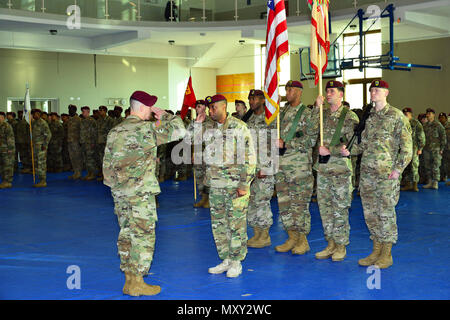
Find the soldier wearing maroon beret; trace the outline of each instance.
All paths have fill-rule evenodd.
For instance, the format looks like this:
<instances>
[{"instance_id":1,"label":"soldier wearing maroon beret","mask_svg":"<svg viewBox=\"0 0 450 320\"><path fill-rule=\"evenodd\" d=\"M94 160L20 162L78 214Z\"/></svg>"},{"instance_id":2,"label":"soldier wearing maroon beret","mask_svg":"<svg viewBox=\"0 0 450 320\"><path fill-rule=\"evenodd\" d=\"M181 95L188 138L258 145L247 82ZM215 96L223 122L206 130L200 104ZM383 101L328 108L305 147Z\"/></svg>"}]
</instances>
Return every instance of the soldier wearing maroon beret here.
<instances>
[{"instance_id":1,"label":"soldier wearing maroon beret","mask_svg":"<svg viewBox=\"0 0 450 320\"><path fill-rule=\"evenodd\" d=\"M155 242L155 227L157 219L155 196L161 192L156 175L157 146L182 139L187 134L182 119L154 106L158 98L143 91L135 91L130 98L130 115L119 124L112 128L108 135L103 164L104 184L110 187L114 200L115 207L114 211L117 216L120 229L117 243L119 256L121 261L120 268L125 274L125 284L122 292L132 296L153 295L160 293L161 287L146 284L142 278L148 274L152 262ZM153 115L158 121L149 121Z\"/></svg>"}]
</instances>

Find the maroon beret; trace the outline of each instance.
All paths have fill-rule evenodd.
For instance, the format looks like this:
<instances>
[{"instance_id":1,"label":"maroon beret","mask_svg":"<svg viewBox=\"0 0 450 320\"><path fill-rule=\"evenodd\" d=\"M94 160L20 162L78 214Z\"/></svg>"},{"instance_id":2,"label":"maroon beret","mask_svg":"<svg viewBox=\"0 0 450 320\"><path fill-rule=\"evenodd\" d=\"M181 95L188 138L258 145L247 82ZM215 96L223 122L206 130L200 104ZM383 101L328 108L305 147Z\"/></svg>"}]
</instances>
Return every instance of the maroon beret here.
<instances>
[{"instance_id":1,"label":"maroon beret","mask_svg":"<svg viewBox=\"0 0 450 320\"><path fill-rule=\"evenodd\" d=\"M389 86L387 82L383 80L374 80L371 84L369 90L374 87L381 88L389 89Z\"/></svg>"},{"instance_id":2,"label":"maroon beret","mask_svg":"<svg viewBox=\"0 0 450 320\"><path fill-rule=\"evenodd\" d=\"M225 100L226 102L227 98L226 100L225 96L218 94L219 95L215 95L211 97L211 101L208 103L211 104L221 101Z\"/></svg>"},{"instance_id":3,"label":"maroon beret","mask_svg":"<svg viewBox=\"0 0 450 320\"><path fill-rule=\"evenodd\" d=\"M326 89L331 88L344 88L344 86L342 82L334 80L330 80L332 81L328 81L326 85Z\"/></svg>"},{"instance_id":4,"label":"maroon beret","mask_svg":"<svg viewBox=\"0 0 450 320\"><path fill-rule=\"evenodd\" d=\"M294 87L303 89L303 86L301 82L299 81L294 80L290 80L286 83L285 87Z\"/></svg>"},{"instance_id":5,"label":"maroon beret","mask_svg":"<svg viewBox=\"0 0 450 320\"><path fill-rule=\"evenodd\" d=\"M83 106L81 109L81 111L86 110L90 111L90 107L88 106Z\"/></svg>"},{"instance_id":6,"label":"maroon beret","mask_svg":"<svg viewBox=\"0 0 450 320\"><path fill-rule=\"evenodd\" d=\"M426 113L431 112L431 113L435 113L435 110L431 108L427 108L426 111Z\"/></svg>"},{"instance_id":7,"label":"maroon beret","mask_svg":"<svg viewBox=\"0 0 450 320\"><path fill-rule=\"evenodd\" d=\"M147 93L143 91L136 91L131 95L130 99L132 99L140 102L143 104L148 107L152 107L156 102L158 98L155 96L150 95Z\"/></svg>"},{"instance_id":8,"label":"maroon beret","mask_svg":"<svg viewBox=\"0 0 450 320\"><path fill-rule=\"evenodd\" d=\"M196 106L200 104L205 105L206 105L206 101L204 100L197 100L195 104Z\"/></svg>"},{"instance_id":9,"label":"maroon beret","mask_svg":"<svg viewBox=\"0 0 450 320\"><path fill-rule=\"evenodd\" d=\"M212 98L211 96L207 96L205 99L206 105L209 106L211 104Z\"/></svg>"},{"instance_id":10,"label":"maroon beret","mask_svg":"<svg viewBox=\"0 0 450 320\"><path fill-rule=\"evenodd\" d=\"M252 89L249 93L248 98L257 96L261 96L264 97L264 92L261 90Z\"/></svg>"},{"instance_id":11,"label":"maroon beret","mask_svg":"<svg viewBox=\"0 0 450 320\"><path fill-rule=\"evenodd\" d=\"M408 112L413 113L412 109L408 107L405 107L402 111L403 113L407 113Z\"/></svg>"},{"instance_id":12,"label":"maroon beret","mask_svg":"<svg viewBox=\"0 0 450 320\"><path fill-rule=\"evenodd\" d=\"M447 118L447 114L443 112L442 111L439 115L440 118L442 116Z\"/></svg>"}]
</instances>

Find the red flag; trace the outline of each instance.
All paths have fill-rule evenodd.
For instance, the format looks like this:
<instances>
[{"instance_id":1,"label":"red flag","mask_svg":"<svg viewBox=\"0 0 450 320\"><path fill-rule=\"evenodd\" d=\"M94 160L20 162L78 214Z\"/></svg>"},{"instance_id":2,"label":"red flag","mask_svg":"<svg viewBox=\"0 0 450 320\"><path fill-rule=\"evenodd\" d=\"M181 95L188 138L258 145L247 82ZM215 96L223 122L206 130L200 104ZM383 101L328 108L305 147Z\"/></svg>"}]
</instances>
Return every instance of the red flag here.
<instances>
[{"instance_id":1,"label":"red flag","mask_svg":"<svg viewBox=\"0 0 450 320\"><path fill-rule=\"evenodd\" d=\"M192 80L190 75L184 97L183 104L181 111L181 117L184 121L185 116L186 116L189 109L190 108L195 108L196 99L194 91L192 85Z\"/></svg>"},{"instance_id":2,"label":"red flag","mask_svg":"<svg viewBox=\"0 0 450 320\"><path fill-rule=\"evenodd\" d=\"M311 31L311 41L310 64L315 73L315 85L317 85L319 81L319 73L323 74L327 68L328 58L328 54L330 50L330 46L328 25L328 16L329 0L314 0L312 6L312 17L311 22L312 26ZM319 71L319 65L320 64L322 70Z\"/></svg>"}]
</instances>

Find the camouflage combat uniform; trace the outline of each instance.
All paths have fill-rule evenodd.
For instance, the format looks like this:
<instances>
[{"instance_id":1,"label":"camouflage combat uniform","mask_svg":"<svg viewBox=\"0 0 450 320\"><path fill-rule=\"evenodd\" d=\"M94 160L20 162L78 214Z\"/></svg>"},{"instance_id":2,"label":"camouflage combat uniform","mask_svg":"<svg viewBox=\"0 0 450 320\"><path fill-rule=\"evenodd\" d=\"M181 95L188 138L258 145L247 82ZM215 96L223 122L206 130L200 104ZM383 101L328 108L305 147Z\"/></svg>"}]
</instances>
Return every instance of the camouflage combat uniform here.
<instances>
[{"instance_id":1,"label":"camouflage combat uniform","mask_svg":"<svg viewBox=\"0 0 450 320\"><path fill-rule=\"evenodd\" d=\"M435 119L433 122L426 122L423 128L425 133L426 138L426 142L425 146L423 150L426 175L427 182L432 181L440 181L440 167L442 158L442 154L446 146L447 142L445 130L441 123Z\"/></svg>"},{"instance_id":2,"label":"camouflage combat uniform","mask_svg":"<svg viewBox=\"0 0 450 320\"><path fill-rule=\"evenodd\" d=\"M31 170L31 155L30 132L30 126L28 122L24 119L18 121L17 127L16 144L19 154L23 169Z\"/></svg>"},{"instance_id":3,"label":"camouflage combat uniform","mask_svg":"<svg viewBox=\"0 0 450 320\"><path fill-rule=\"evenodd\" d=\"M96 155L97 133L97 124L96 120L92 117L88 117L81 120L80 129L80 139L81 149L85 166L88 172L94 173L97 171L98 159Z\"/></svg>"},{"instance_id":4,"label":"camouflage combat uniform","mask_svg":"<svg viewBox=\"0 0 450 320\"><path fill-rule=\"evenodd\" d=\"M0 174L2 179L2 183L4 182L8 183L12 183L14 171L15 144L14 134L13 129L10 124L6 121L2 121L0 124Z\"/></svg>"},{"instance_id":5,"label":"camouflage combat uniform","mask_svg":"<svg viewBox=\"0 0 450 320\"><path fill-rule=\"evenodd\" d=\"M247 212L250 193L250 184L254 177L256 164L256 157L250 132L245 123L228 114L225 122L221 125L215 121L213 128L218 135L213 138L205 137L206 145L205 151L206 161L206 178L210 187L211 222L213 234L219 258L223 260L240 261L244 260L247 253ZM237 188L248 191L245 196L237 197ZM227 145L227 138L233 143ZM222 148L223 154L219 154ZM215 139L224 139L218 141Z\"/></svg>"},{"instance_id":6,"label":"camouflage combat uniform","mask_svg":"<svg viewBox=\"0 0 450 320\"><path fill-rule=\"evenodd\" d=\"M52 137L52 134L48 125L47 121L40 118L37 120L32 120L32 132L33 152L35 167L35 171L40 181L46 181L47 163L47 156L48 146L50 141Z\"/></svg>"},{"instance_id":7,"label":"camouflage combat uniform","mask_svg":"<svg viewBox=\"0 0 450 320\"><path fill-rule=\"evenodd\" d=\"M395 244L398 238L395 207L398 203L400 192L400 179L387 179L392 171L396 170L401 174L412 159L412 142L411 127L408 120L401 111L388 104L378 112L373 108L366 122L365 129L362 134L361 144L355 145L352 151L357 153L362 152L360 186L360 191L365 221L370 233L370 240L378 242Z\"/></svg>"},{"instance_id":8,"label":"camouflage combat uniform","mask_svg":"<svg viewBox=\"0 0 450 320\"><path fill-rule=\"evenodd\" d=\"M271 154L272 150L272 130L275 130L274 140L276 137L276 122L274 121L268 126L265 120L265 114L263 111L260 115L252 114L246 123L252 134L252 138L257 158L256 174L260 172L266 177L258 179L257 174L250 187L250 195L247 220L250 227L254 228L269 229L273 223L273 215L271 209L270 201L273 195L275 180L274 164L270 160L271 156L277 156ZM266 151L262 146L261 139L266 139ZM273 152L278 152L277 147ZM276 147L276 141L274 143Z\"/></svg>"},{"instance_id":9,"label":"camouflage combat uniform","mask_svg":"<svg viewBox=\"0 0 450 320\"><path fill-rule=\"evenodd\" d=\"M331 154L329 160L326 164L317 162L315 166L317 169L317 198L326 241L334 240L337 245L349 245L349 238L350 228L348 215L351 204L353 187L352 178L352 162L350 158L341 156L340 151L341 146L347 143L353 135L355 126L359 123L359 118L355 113L349 110L346 112L340 135L335 137L335 141L332 141L343 111L345 107L341 106L333 113L329 107L324 107L323 114L323 145L329 149Z\"/></svg>"},{"instance_id":10,"label":"camouflage combat uniform","mask_svg":"<svg viewBox=\"0 0 450 320\"><path fill-rule=\"evenodd\" d=\"M413 149L412 156L412 160L403 173L406 182L413 183L413 182L418 183L419 181L419 155L416 153L420 150L423 150L425 143L425 135L421 122L413 118L409 121L411 126L412 134Z\"/></svg>"},{"instance_id":11,"label":"camouflage combat uniform","mask_svg":"<svg viewBox=\"0 0 450 320\"><path fill-rule=\"evenodd\" d=\"M106 144L107 138L107 136L109 132L112 128L114 124L114 119L106 115L105 117L100 116L97 121L97 167L101 170L103 165L103 161Z\"/></svg>"},{"instance_id":12,"label":"camouflage combat uniform","mask_svg":"<svg viewBox=\"0 0 450 320\"><path fill-rule=\"evenodd\" d=\"M11 126L13 130L14 136L15 140L17 136L17 129L18 121L15 119L9 120L8 118L8 122ZM14 170L16 173L18 170L18 149L16 145L15 151L15 155Z\"/></svg>"},{"instance_id":13,"label":"camouflage combat uniform","mask_svg":"<svg viewBox=\"0 0 450 320\"><path fill-rule=\"evenodd\" d=\"M152 261L155 241L155 225L157 218L155 196L161 192L155 173L157 146L183 137L186 132L180 118L165 113L158 128L154 122L143 121L139 118L131 115L120 124L114 127L108 134L103 165L104 183L110 187L114 199L115 209L120 228L117 245L121 262L120 269L125 272L129 272L138 275L147 275Z\"/></svg>"},{"instance_id":14,"label":"camouflage combat uniform","mask_svg":"<svg viewBox=\"0 0 450 320\"><path fill-rule=\"evenodd\" d=\"M69 154L73 171L80 174L83 169L83 161L80 142L80 132L81 120L78 115L73 115L75 116L71 116L67 122L68 129L68 133L67 137Z\"/></svg>"},{"instance_id":15,"label":"camouflage combat uniform","mask_svg":"<svg viewBox=\"0 0 450 320\"><path fill-rule=\"evenodd\" d=\"M286 143L286 151L284 155L279 157L279 170L276 176L276 186L280 218L286 231L293 231L301 233L305 235L309 234L311 226L311 218L309 210L314 181L312 169L312 150L317 140L319 129L318 112L315 107L312 111L301 103L299 106L290 106L288 103L280 112L280 137L285 141L295 118L299 108L305 108L298 122L294 136L290 141Z\"/></svg>"},{"instance_id":16,"label":"camouflage combat uniform","mask_svg":"<svg viewBox=\"0 0 450 320\"><path fill-rule=\"evenodd\" d=\"M450 171L448 169L450 165L450 150L449 146L450 132L450 122L447 120L444 125L443 124L446 133L446 137L447 143L443 152L442 159L441 167L440 168L440 172L441 180L445 181L450 175Z\"/></svg>"},{"instance_id":17,"label":"camouflage combat uniform","mask_svg":"<svg viewBox=\"0 0 450 320\"><path fill-rule=\"evenodd\" d=\"M48 169L58 172L62 171L63 167L63 160L62 149L64 138L64 129L60 121L51 121L49 125L50 130L52 134L52 137L49 144L47 158L47 165Z\"/></svg>"}]
</instances>

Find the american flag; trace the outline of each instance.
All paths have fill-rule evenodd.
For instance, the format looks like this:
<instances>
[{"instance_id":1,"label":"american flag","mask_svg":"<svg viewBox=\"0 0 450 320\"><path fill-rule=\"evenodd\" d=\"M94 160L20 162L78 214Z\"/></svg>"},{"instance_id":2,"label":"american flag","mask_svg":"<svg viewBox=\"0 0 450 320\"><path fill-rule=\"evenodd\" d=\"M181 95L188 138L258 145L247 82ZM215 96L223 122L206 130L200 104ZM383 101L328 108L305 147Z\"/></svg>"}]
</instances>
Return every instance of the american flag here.
<instances>
[{"instance_id":1,"label":"american flag","mask_svg":"<svg viewBox=\"0 0 450 320\"><path fill-rule=\"evenodd\" d=\"M267 22L266 45L266 61L265 78L264 93L266 98L265 117L266 123L269 124L276 118L279 112L279 95L278 91L279 79L278 74L280 71L280 60L282 56L289 53L288 37L285 7L284 0L267 0Z\"/></svg>"}]
</instances>

